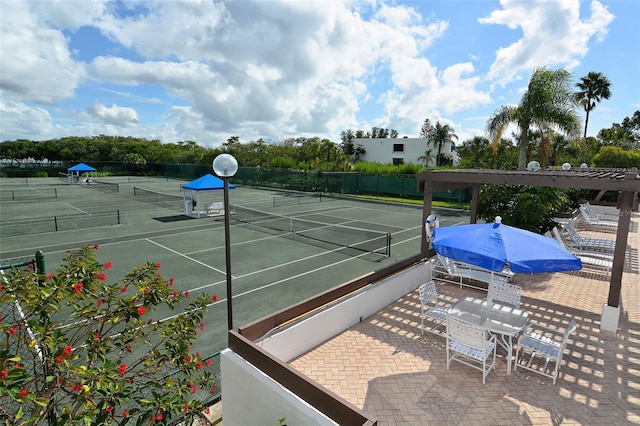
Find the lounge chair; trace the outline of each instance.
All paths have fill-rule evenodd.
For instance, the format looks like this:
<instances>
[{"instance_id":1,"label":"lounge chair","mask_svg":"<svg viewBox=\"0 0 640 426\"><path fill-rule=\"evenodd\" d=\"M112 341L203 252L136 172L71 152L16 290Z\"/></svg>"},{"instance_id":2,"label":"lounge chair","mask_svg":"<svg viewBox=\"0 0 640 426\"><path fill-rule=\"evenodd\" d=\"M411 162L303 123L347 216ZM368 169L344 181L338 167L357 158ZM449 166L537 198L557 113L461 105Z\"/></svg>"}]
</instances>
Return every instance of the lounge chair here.
<instances>
[{"instance_id":1,"label":"lounge chair","mask_svg":"<svg viewBox=\"0 0 640 426\"><path fill-rule=\"evenodd\" d=\"M565 249L580 259L583 265L583 269L595 270L597 272L604 272L607 277L609 277L613 266L613 254L602 252L587 250L583 250L567 247L557 227L554 227L551 232L545 233L548 237L553 238Z\"/></svg>"},{"instance_id":2,"label":"lounge chair","mask_svg":"<svg viewBox=\"0 0 640 426\"><path fill-rule=\"evenodd\" d=\"M618 224L618 220L614 221L603 219L590 215L586 210L584 206L580 206L577 219L579 223L589 229L608 231L616 231Z\"/></svg>"},{"instance_id":3,"label":"lounge chair","mask_svg":"<svg viewBox=\"0 0 640 426\"><path fill-rule=\"evenodd\" d=\"M463 280L465 279L484 283L488 284L492 282L502 282L506 283L511 280L514 274L510 271L495 272L475 266L467 264L463 262L459 262L445 256L438 254L437 256L438 260L434 266L433 272L439 274L455 279L448 282L453 282L460 285L468 285ZM472 284L470 287L474 287Z\"/></svg>"},{"instance_id":4,"label":"lounge chair","mask_svg":"<svg viewBox=\"0 0 640 426\"><path fill-rule=\"evenodd\" d=\"M613 253L615 249L615 240L592 238L581 235L576 229L573 221L569 221L564 224L564 230L568 237L568 246L580 248L578 249L582 250L601 251Z\"/></svg>"}]
</instances>

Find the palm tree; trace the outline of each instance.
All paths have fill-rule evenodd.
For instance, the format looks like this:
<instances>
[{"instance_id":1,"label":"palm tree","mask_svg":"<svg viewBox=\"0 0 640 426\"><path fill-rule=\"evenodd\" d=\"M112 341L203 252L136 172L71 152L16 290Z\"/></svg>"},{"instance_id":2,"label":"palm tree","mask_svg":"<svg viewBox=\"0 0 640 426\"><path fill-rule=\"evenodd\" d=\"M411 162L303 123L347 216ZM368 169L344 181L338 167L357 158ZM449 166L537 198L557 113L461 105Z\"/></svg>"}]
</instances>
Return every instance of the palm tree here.
<instances>
[{"instance_id":1,"label":"palm tree","mask_svg":"<svg viewBox=\"0 0 640 426\"><path fill-rule=\"evenodd\" d=\"M575 84L580 90L574 94L576 99L584 109L586 113L582 149L582 162L586 161L586 141L589 118L590 113L602 99L607 99L611 96L610 87L611 83L605 75L599 72L589 72L587 76L581 77L581 81Z\"/></svg>"},{"instance_id":2,"label":"palm tree","mask_svg":"<svg viewBox=\"0 0 640 426\"><path fill-rule=\"evenodd\" d=\"M426 168L429 168L430 163L434 158L434 156L432 150L430 148L425 151L424 155L419 157L418 161L424 162Z\"/></svg>"},{"instance_id":3,"label":"palm tree","mask_svg":"<svg viewBox=\"0 0 640 426\"><path fill-rule=\"evenodd\" d=\"M516 124L519 129L519 151L518 170L525 170L527 162L527 154L529 143L530 127L535 127L544 135L552 129L573 136L579 134L580 120L576 111L577 103L571 88L571 74L564 69L550 70L543 67L534 70L526 90L517 106L502 106L488 120L486 130L492 139L494 145L498 143L506 127L510 124Z\"/></svg>"},{"instance_id":4,"label":"palm tree","mask_svg":"<svg viewBox=\"0 0 640 426\"><path fill-rule=\"evenodd\" d=\"M453 139L458 139L458 136L454 133L454 129L447 124L442 124L438 121L428 136L429 141L437 145L436 166L442 165L442 146L447 143L450 144L454 144Z\"/></svg>"}]
</instances>

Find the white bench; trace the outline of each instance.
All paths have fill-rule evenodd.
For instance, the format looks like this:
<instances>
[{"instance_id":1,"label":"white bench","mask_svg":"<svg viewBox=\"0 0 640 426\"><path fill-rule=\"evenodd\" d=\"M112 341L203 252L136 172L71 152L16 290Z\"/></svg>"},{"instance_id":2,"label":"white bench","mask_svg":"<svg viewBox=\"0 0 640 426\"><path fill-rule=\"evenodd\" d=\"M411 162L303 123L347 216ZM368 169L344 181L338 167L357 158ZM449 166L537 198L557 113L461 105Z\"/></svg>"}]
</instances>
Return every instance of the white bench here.
<instances>
[{"instance_id":1,"label":"white bench","mask_svg":"<svg viewBox=\"0 0 640 426\"><path fill-rule=\"evenodd\" d=\"M205 204L204 208L204 212L207 214L222 214L224 211L224 204L221 202L217 202L213 203Z\"/></svg>"}]
</instances>

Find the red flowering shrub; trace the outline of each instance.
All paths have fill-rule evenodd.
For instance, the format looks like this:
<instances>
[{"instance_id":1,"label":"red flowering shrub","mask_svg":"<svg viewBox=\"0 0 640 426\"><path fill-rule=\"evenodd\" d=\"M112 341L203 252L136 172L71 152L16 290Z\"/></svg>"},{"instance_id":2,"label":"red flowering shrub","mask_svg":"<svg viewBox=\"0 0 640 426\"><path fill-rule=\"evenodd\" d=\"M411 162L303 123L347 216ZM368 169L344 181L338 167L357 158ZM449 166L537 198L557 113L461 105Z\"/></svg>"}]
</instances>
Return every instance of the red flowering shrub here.
<instances>
[{"instance_id":1,"label":"red flowering shrub","mask_svg":"<svg viewBox=\"0 0 640 426\"><path fill-rule=\"evenodd\" d=\"M135 269L116 283L107 284L105 270L111 268L111 263L100 264L95 258L99 245L69 252L58 271L44 275L28 269L14 269L5 276L6 280L0 287L0 304L12 308L0 318L0 404L0 422L15 425L37 425L98 424L102 425L149 424L174 424L177 418L189 425L196 418L205 423L204 407L193 395L194 390L210 387L215 380L210 370L205 368L199 354L189 352L197 329L204 327L202 322L210 297L205 295L186 301L186 294L172 290L173 279L166 281L158 273L159 264L149 262ZM161 322L150 320L148 315L159 307L171 311L179 306L181 313Z\"/></svg>"}]
</instances>

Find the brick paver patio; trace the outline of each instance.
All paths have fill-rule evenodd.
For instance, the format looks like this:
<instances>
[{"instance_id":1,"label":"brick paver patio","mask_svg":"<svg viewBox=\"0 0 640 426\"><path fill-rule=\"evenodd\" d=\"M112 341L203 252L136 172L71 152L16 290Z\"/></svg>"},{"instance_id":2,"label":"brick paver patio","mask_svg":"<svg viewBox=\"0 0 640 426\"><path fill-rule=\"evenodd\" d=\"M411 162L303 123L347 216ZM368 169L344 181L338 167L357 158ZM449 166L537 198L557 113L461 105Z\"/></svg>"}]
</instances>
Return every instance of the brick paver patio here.
<instances>
[{"instance_id":1,"label":"brick paver patio","mask_svg":"<svg viewBox=\"0 0 640 426\"><path fill-rule=\"evenodd\" d=\"M500 349L496 367L488 376L486 385L482 385L481 372L455 362L446 370L445 338L420 331L420 305L417 290L396 301L355 326L291 362L292 366L360 408L384 425L476 424L480 425L543 424L619 425L640 424L640 261L639 214L633 213L622 285L622 311L617 335L600 331L600 314L610 286L606 277L583 272L524 275L517 274L513 281L523 288L522 308L528 310L531 320L564 329L573 317L579 326L569 340L556 385L549 378L521 369L506 377L505 351ZM485 292L438 282L438 292L451 302L463 296L487 297ZM601 238L615 239L615 234L591 233Z\"/></svg>"}]
</instances>

